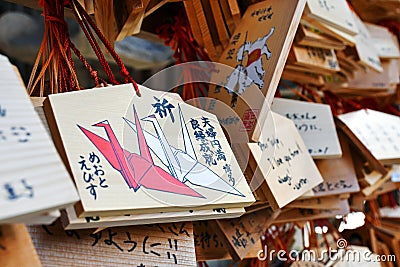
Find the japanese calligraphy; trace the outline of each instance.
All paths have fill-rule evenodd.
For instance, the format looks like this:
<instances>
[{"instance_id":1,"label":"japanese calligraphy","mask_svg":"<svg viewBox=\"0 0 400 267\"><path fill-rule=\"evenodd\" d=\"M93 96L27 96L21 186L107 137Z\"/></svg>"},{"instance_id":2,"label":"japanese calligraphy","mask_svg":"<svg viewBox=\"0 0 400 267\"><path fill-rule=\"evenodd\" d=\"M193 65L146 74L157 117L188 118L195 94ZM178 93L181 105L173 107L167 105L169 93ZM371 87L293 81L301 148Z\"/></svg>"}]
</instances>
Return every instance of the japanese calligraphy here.
<instances>
[{"instance_id":1,"label":"japanese calligraphy","mask_svg":"<svg viewBox=\"0 0 400 267\"><path fill-rule=\"evenodd\" d=\"M130 252L134 251L135 247L136 249L137 243L137 242L131 239L131 236L129 232L126 232L127 238L129 240L125 240L124 243L129 244L133 245L132 246L132 247L128 249L128 252Z\"/></svg>"},{"instance_id":2,"label":"japanese calligraphy","mask_svg":"<svg viewBox=\"0 0 400 267\"><path fill-rule=\"evenodd\" d=\"M80 160L78 163L82 172L82 178L86 185L86 189L95 201L97 199L97 195L98 189L104 189L109 187L106 180L105 175L106 174L101 164L101 160L99 156L97 156L94 152L90 152L87 158L80 154Z\"/></svg>"},{"instance_id":3,"label":"japanese calligraphy","mask_svg":"<svg viewBox=\"0 0 400 267\"><path fill-rule=\"evenodd\" d=\"M222 221L218 222L218 225L231 245L238 255L245 256L251 248L255 245L260 241L260 237L263 235L270 224L265 218L269 218L273 216L272 209L263 209L261 210L247 214L239 218L236 218L229 221Z\"/></svg>"},{"instance_id":4,"label":"japanese calligraphy","mask_svg":"<svg viewBox=\"0 0 400 267\"><path fill-rule=\"evenodd\" d=\"M179 236L180 234L184 234L188 237L190 237L190 236L189 232L185 229L186 223L181 223L179 227L178 225L180 224L176 223L169 224L171 225L166 228L168 229L164 229L162 225L158 224L157 225L157 226L163 233L168 232L174 234L175 236Z\"/></svg>"},{"instance_id":5,"label":"japanese calligraphy","mask_svg":"<svg viewBox=\"0 0 400 267\"><path fill-rule=\"evenodd\" d=\"M235 116L231 116L224 118L220 118L218 119L220 123L220 124L225 125L236 125L240 120L240 118Z\"/></svg>"},{"instance_id":6,"label":"japanese calligraphy","mask_svg":"<svg viewBox=\"0 0 400 267\"><path fill-rule=\"evenodd\" d=\"M303 123L301 124L296 124L296 128L301 132L314 131L321 131L321 129L315 124L311 124Z\"/></svg>"},{"instance_id":7,"label":"japanese calligraphy","mask_svg":"<svg viewBox=\"0 0 400 267\"><path fill-rule=\"evenodd\" d=\"M117 235L123 234L110 228L107 229L90 235L93 239L92 246L97 246L103 237L102 232L107 232L103 239L104 244L113 248L121 252L131 253L136 251L139 244L141 245L141 249L137 250L137 251L146 255L153 255L158 257L162 256L161 252L165 251L164 245L160 242L151 242L152 238L147 235L138 239L134 239L132 235L129 231L125 231L124 234L125 238L123 240L121 244L121 238L116 239ZM179 250L178 239L174 239L168 238L168 247L173 251L166 251L165 257L171 260L174 264L178 264L178 259L176 254L174 252Z\"/></svg>"},{"instance_id":8,"label":"japanese calligraphy","mask_svg":"<svg viewBox=\"0 0 400 267\"><path fill-rule=\"evenodd\" d=\"M347 183L346 180L341 179L341 180L334 182L330 182L326 181L320 184L312 189L314 193L324 192L338 190L348 189L353 187L353 185Z\"/></svg>"},{"instance_id":9,"label":"japanese calligraphy","mask_svg":"<svg viewBox=\"0 0 400 267\"><path fill-rule=\"evenodd\" d=\"M337 134L333 120L333 117L329 105L321 104L285 99L280 99L276 98L273 103L271 109L283 116L293 121L305 144L306 144L308 152L315 158L324 158L328 156L332 156L336 157L341 156L342 153Z\"/></svg>"},{"instance_id":10,"label":"japanese calligraphy","mask_svg":"<svg viewBox=\"0 0 400 267\"><path fill-rule=\"evenodd\" d=\"M231 44L232 45L236 45L238 42L241 36L241 33L240 32L236 34L232 37Z\"/></svg>"},{"instance_id":11,"label":"japanese calligraphy","mask_svg":"<svg viewBox=\"0 0 400 267\"><path fill-rule=\"evenodd\" d=\"M300 113L297 112L293 113L287 113L285 114L288 119L295 120L316 120L317 118L317 116L308 112Z\"/></svg>"},{"instance_id":12,"label":"japanese calligraphy","mask_svg":"<svg viewBox=\"0 0 400 267\"><path fill-rule=\"evenodd\" d=\"M151 105L156 109L154 113L159 115L161 119L168 116L168 113L173 123L175 121L172 109L176 107L173 104L169 103L167 99L160 99L154 96L153 97L156 102L152 104Z\"/></svg>"},{"instance_id":13,"label":"japanese calligraphy","mask_svg":"<svg viewBox=\"0 0 400 267\"><path fill-rule=\"evenodd\" d=\"M210 248L219 248L223 247L223 244L221 240L221 236L209 229L208 225L209 227L208 221L198 221L197 223L196 221L197 228L196 226L197 231L194 234L194 241L195 247L203 249Z\"/></svg>"},{"instance_id":14,"label":"japanese calligraphy","mask_svg":"<svg viewBox=\"0 0 400 267\"><path fill-rule=\"evenodd\" d=\"M6 115L7 110L6 109L1 107L1 104L0 106L0 117L5 117Z\"/></svg>"},{"instance_id":15,"label":"japanese calligraphy","mask_svg":"<svg viewBox=\"0 0 400 267\"><path fill-rule=\"evenodd\" d=\"M238 227L236 228L235 233L232 237L232 242L235 247L241 247L246 248L249 244L250 243L254 245L255 243L255 241L250 232L247 231L244 226L243 223L241 223L239 224L240 228Z\"/></svg>"},{"instance_id":16,"label":"japanese calligraphy","mask_svg":"<svg viewBox=\"0 0 400 267\"><path fill-rule=\"evenodd\" d=\"M213 165L217 165L219 161L226 161L225 154L217 137L217 133L215 131L215 127L210 124L210 118L202 117L200 122L196 119L192 118L190 122L193 130L194 130L194 137L199 143L200 152L202 152L202 157L204 158L206 165L210 166Z\"/></svg>"},{"instance_id":17,"label":"japanese calligraphy","mask_svg":"<svg viewBox=\"0 0 400 267\"><path fill-rule=\"evenodd\" d=\"M400 123L399 117L376 111L367 109L348 113L339 116L339 117L371 152L378 160L383 161L387 160L388 161L400 158Z\"/></svg>"},{"instance_id":18,"label":"japanese calligraphy","mask_svg":"<svg viewBox=\"0 0 400 267\"><path fill-rule=\"evenodd\" d=\"M220 142L217 138L217 133L209 118L203 116L199 119L192 118L190 121L191 127L194 132L193 134L195 138L199 145L199 149L205 162L206 166L219 166L219 163L222 163L222 167L223 171L227 174L230 185L234 186L236 182L233 176L233 172L230 164L227 163L227 158L224 150Z\"/></svg>"},{"instance_id":19,"label":"japanese calligraphy","mask_svg":"<svg viewBox=\"0 0 400 267\"><path fill-rule=\"evenodd\" d=\"M32 185L30 185L26 179L20 179L20 180L13 182L8 182L1 185L1 188L3 192L2 196L4 196L3 199L9 201L15 201L21 198L25 198L30 199L34 198L34 189Z\"/></svg>"},{"instance_id":20,"label":"japanese calligraphy","mask_svg":"<svg viewBox=\"0 0 400 267\"><path fill-rule=\"evenodd\" d=\"M331 4L328 4L327 0L318 0L318 2L321 8L323 8L327 11L330 11L331 9L335 9L335 6Z\"/></svg>"},{"instance_id":21,"label":"japanese calligraphy","mask_svg":"<svg viewBox=\"0 0 400 267\"><path fill-rule=\"evenodd\" d=\"M261 8L257 10L254 10L251 14L252 17L258 17L258 22L260 22L264 20L271 20L273 15L272 8L272 6L271 6L267 8Z\"/></svg>"},{"instance_id":22,"label":"japanese calligraphy","mask_svg":"<svg viewBox=\"0 0 400 267\"><path fill-rule=\"evenodd\" d=\"M12 126L6 129L0 129L0 142L3 141L8 141L20 143L28 143L31 138L31 133L26 126Z\"/></svg>"},{"instance_id":23,"label":"japanese calligraphy","mask_svg":"<svg viewBox=\"0 0 400 267\"><path fill-rule=\"evenodd\" d=\"M78 246L84 245L95 250L97 248L104 252L111 253L118 253L132 255L133 259L140 259L140 261L129 265L136 266L144 266L145 259L151 259L151 263L155 262L159 263L163 262L183 266L180 262L180 257L182 257L182 251L181 246L187 249L186 245L180 243L184 240L191 243L191 230L189 230L187 223L165 224L140 226L138 230L136 227L108 228L98 232L86 231L83 230L78 232L73 230L64 231L59 224L54 223L50 225L42 227L46 234L58 239L67 238L73 238ZM97 254L94 251L92 253ZM149 231L146 230L148 227Z\"/></svg>"},{"instance_id":24,"label":"japanese calligraphy","mask_svg":"<svg viewBox=\"0 0 400 267\"><path fill-rule=\"evenodd\" d=\"M235 179L233 178L231 166L230 164L225 164L223 167L223 168L225 172L226 173L227 173L229 180L229 181L233 187L235 184Z\"/></svg>"},{"instance_id":25,"label":"japanese calligraphy","mask_svg":"<svg viewBox=\"0 0 400 267\"><path fill-rule=\"evenodd\" d=\"M299 190L304 186L302 185L306 185L308 183L308 179L306 178L302 178L294 185L293 189L295 190Z\"/></svg>"},{"instance_id":26,"label":"japanese calligraphy","mask_svg":"<svg viewBox=\"0 0 400 267\"><path fill-rule=\"evenodd\" d=\"M109 246L112 246L116 248L120 251L124 251L114 240L113 242L113 237L117 235L119 233L115 232L112 232L112 229L110 228L107 229L108 236L105 240L104 238L104 243Z\"/></svg>"},{"instance_id":27,"label":"japanese calligraphy","mask_svg":"<svg viewBox=\"0 0 400 267\"><path fill-rule=\"evenodd\" d=\"M234 48L230 49L229 49L227 53L227 55L225 59L228 60L232 59L234 58L236 49Z\"/></svg>"}]
</instances>

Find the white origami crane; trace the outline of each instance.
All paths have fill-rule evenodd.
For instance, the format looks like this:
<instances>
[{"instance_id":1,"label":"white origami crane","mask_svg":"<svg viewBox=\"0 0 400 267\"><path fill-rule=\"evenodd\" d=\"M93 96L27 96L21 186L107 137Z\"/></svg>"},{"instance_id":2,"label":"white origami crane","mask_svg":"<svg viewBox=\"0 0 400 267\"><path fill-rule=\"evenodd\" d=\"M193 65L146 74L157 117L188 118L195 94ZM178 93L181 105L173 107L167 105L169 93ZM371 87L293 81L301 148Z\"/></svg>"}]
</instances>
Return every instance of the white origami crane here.
<instances>
[{"instance_id":1,"label":"white origami crane","mask_svg":"<svg viewBox=\"0 0 400 267\"><path fill-rule=\"evenodd\" d=\"M152 123L154 127L157 136L143 130L145 138L150 149L170 171L171 175L183 183L189 182L193 185L199 186L210 189L244 197L244 195L220 177L209 168L198 161L197 157L190 138L180 106L178 106L181 126L184 143L185 152L170 145L163 132L155 116L151 115L142 119L142 121L147 121ZM134 132L136 132L136 127L135 123L126 118L123 118Z\"/></svg>"}]
</instances>

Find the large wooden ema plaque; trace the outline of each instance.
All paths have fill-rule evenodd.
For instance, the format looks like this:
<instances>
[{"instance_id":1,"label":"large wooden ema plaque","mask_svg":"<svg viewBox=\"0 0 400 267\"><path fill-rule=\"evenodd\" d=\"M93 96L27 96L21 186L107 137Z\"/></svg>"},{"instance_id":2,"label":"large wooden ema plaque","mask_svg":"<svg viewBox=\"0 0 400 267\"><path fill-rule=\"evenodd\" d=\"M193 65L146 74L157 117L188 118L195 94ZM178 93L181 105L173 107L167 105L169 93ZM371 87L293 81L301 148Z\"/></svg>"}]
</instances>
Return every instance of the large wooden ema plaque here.
<instances>
[{"instance_id":1,"label":"large wooden ema plaque","mask_svg":"<svg viewBox=\"0 0 400 267\"><path fill-rule=\"evenodd\" d=\"M291 46L304 6L306 1L283 1L274 0L265 1L249 6L242 18L218 62L230 66L229 70L218 74L220 81L216 81L217 85L211 85L209 92L209 97L215 98L232 107L244 124L244 131L249 134L253 132L256 125L257 118L264 104L265 98L267 105L271 104Z\"/></svg>"},{"instance_id":2,"label":"large wooden ema plaque","mask_svg":"<svg viewBox=\"0 0 400 267\"><path fill-rule=\"evenodd\" d=\"M40 260L44 266L88 266L133 266L144 267L167 266L185 266L196 267L196 259L193 238L193 228L192 223L187 222L180 223L108 228L101 231L93 232L93 230L63 230L60 223L57 222L48 226L30 226L28 229L32 237L33 242L38 252Z\"/></svg>"},{"instance_id":3,"label":"large wooden ema plaque","mask_svg":"<svg viewBox=\"0 0 400 267\"><path fill-rule=\"evenodd\" d=\"M242 208L254 202L254 198L225 137L216 117L211 114L184 103L164 92L154 91L141 86L142 97L136 95L132 85L123 85L52 95L43 106L53 135L62 155L73 176L81 198L80 205L74 207L79 217L96 216L111 216L131 214L138 214L220 208Z\"/></svg>"}]
</instances>

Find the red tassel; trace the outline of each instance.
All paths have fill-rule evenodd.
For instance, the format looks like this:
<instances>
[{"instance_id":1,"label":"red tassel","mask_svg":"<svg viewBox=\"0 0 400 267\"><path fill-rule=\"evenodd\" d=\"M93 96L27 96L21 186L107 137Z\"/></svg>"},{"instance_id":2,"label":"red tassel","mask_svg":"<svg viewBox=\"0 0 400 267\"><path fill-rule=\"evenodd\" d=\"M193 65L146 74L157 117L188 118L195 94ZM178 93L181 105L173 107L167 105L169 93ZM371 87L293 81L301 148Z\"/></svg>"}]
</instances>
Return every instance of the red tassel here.
<instances>
[{"instance_id":1,"label":"red tassel","mask_svg":"<svg viewBox=\"0 0 400 267\"><path fill-rule=\"evenodd\" d=\"M204 49L196 44L190 28L190 26L185 13L182 9L178 15L174 17L174 22L162 26L157 30L160 38L164 40L165 44L171 47L175 52L173 56L176 60L176 64L197 61L211 61ZM191 68L188 69L184 68L184 72L181 77L183 86L182 95L183 100L199 97L199 92L202 96L206 96L208 85L198 83L194 84L192 82L192 77L195 76L197 80L202 80L202 76L206 80L210 80L206 77L202 75L202 71L194 73ZM175 93L179 88L175 88Z\"/></svg>"}]
</instances>

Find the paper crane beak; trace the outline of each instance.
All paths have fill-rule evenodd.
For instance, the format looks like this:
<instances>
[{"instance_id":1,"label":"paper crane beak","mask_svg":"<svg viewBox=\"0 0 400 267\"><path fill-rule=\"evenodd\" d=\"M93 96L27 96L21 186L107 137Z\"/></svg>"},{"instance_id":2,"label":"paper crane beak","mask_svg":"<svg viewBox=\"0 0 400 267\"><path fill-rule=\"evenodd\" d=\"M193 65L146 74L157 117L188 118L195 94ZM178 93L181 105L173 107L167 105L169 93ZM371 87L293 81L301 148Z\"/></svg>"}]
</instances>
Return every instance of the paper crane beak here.
<instances>
[{"instance_id":1,"label":"paper crane beak","mask_svg":"<svg viewBox=\"0 0 400 267\"><path fill-rule=\"evenodd\" d=\"M99 127L105 127L106 125L110 125L109 121L107 120L103 120L105 121L102 121L92 125L92 126Z\"/></svg>"},{"instance_id":2,"label":"paper crane beak","mask_svg":"<svg viewBox=\"0 0 400 267\"><path fill-rule=\"evenodd\" d=\"M150 115L141 119L143 121L150 121L150 122L156 119L155 115Z\"/></svg>"}]
</instances>

